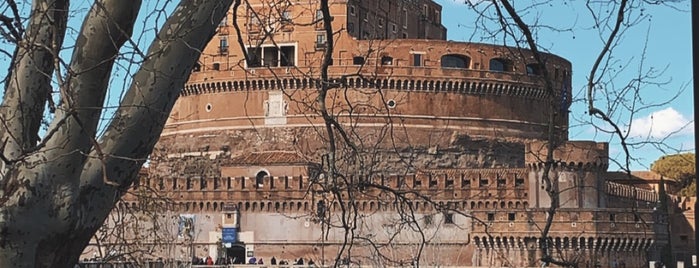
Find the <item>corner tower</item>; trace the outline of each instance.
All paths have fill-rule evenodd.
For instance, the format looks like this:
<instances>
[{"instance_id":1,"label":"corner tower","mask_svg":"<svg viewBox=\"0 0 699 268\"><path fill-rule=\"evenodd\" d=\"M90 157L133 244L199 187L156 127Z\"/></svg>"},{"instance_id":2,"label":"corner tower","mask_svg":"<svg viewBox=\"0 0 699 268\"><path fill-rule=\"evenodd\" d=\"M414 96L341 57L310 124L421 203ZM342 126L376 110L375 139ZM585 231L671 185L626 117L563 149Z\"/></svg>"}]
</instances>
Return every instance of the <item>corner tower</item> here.
<instances>
[{"instance_id":1,"label":"corner tower","mask_svg":"<svg viewBox=\"0 0 699 268\"><path fill-rule=\"evenodd\" d=\"M559 208L597 208L606 207L606 202L604 196L605 182L603 177L608 167L608 144L589 141L567 141L555 148L553 152L553 162L548 174L552 188L559 196ZM543 179L549 143L539 141L527 143L525 159L529 175L529 204L536 208L546 208L551 206L551 199L546 190L547 183Z\"/></svg>"}]
</instances>

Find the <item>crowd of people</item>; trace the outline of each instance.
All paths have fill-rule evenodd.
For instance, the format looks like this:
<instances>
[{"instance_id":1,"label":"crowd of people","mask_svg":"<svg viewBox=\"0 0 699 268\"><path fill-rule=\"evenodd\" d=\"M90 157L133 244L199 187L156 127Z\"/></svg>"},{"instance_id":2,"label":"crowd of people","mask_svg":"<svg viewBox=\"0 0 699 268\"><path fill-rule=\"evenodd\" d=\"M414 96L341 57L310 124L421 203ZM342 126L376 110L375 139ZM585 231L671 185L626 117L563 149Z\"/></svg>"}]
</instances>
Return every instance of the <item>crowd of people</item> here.
<instances>
[{"instance_id":1,"label":"crowd of people","mask_svg":"<svg viewBox=\"0 0 699 268\"><path fill-rule=\"evenodd\" d=\"M266 264L263 258L251 257L247 262L234 258L226 258L220 257L215 260L212 257L208 256L203 258L193 257L192 260L192 265L224 265L237 264L260 265L264 265ZM297 265L316 266L313 260L309 258L306 262L302 257L291 261L283 259L281 260L277 260L276 257L272 257L269 262L269 265Z\"/></svg>"}]
</instances>

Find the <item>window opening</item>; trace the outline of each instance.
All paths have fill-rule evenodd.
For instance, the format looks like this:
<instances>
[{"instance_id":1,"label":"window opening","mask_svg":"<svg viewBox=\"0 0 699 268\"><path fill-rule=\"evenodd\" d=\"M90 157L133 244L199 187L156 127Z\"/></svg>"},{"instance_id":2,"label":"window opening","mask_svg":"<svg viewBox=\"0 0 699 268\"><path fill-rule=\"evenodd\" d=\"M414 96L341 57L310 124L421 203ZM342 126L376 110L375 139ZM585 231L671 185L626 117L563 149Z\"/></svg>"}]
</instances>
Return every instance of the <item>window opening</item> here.
<instances>
[{"instance_id":1,"label":"window opening","mask_svg":"<svg viewBox=\"0 0 699 268\"><path fill-rule=\"evenodd\" d=\"M354 56L353 59L353 64L356 65L361 65L365 64L365 58L361 56Z\"/></svg>"},{"instance_id":2,"label":"window opening","mask_svg":"<svg viewBox=\"0 0 699 268\"><path fill-rule=\"evenodd\" d=\"M267 67L281 67L296 66L296 47L293 45L283 45L278 47L276 46L251 47L247 48L249 60L248 67L251 68L264 66Z\"/></svg>"},{"instance_id":3,"label":"window opening","mask_svg":"<svg viewBox=\"0 0 699 268\"><path fill-rule=\"evenodd\" d=\"M259 171L256 176L256 187L258 187L259 188L264 186L264 178L269 176L269 174L265 171Z\"/></svg>"},{"instance_id":4,"label":"window opening","mask_svg":"<svg viewBox=\"0 0 699 268\"><path fill-rule=\"evenodd\" d=\"M513 66L511 61L509 60L498 58L493 58L495 59L491 59L489 63L490 67L489 71L508 72L512 72L513 70Z\"/></svg>"},{"instance_id":5,"label":"window opening","mask_svg":"<svg viewBox=\"0 0 699 268\"><path fill-rule=\"evenodd\" d=\"M454 224L454 214L452 213L444 213L444 223L447 224Z\"/></svg>"},{"instance_id":6,"label":"window opening","mask_svg":"<svg viewBox=\"0 0 699 268\"><path fill-rule=\"evenodd\" d=\"M444 68L458 68L465 69L469 68L470 64L470 58L466 56L462 55L450 54L451 55L446 55L442 56L441 61L441 67Z\"/></svg>"},{"instance_id":7,"label":"window opening","mask_svg":"<svg viewBox=\"0 0 699 268\"><path fill-rule=\"evenodd\" d=\"M540 65L538 64L527 64L526 67L526 71L528 75L542 75L542 69Z\"/></svg>"},{"instance_id":8,"label":"window opening","mask_svg":"<svg viewBox=\"0 0 699 268\"><path fill-rule=\"evenodd\" d=\"M413 66L418 67L423 66L423 61L422 56L424 55L420 54L413 54Z\"/></svg>"},{"instance_id":9,"label":"window opening","mask_svg":"<svg viewBox=\"0 0 699 268\"><path fill-rule=\"evenodd\" d=\"M317 33L316 38L316 48L325 48L327 43L326 36L324 32L320 33Z\"/></svg>"},{"instance_id":10,"label":"window opening","mask_svg":"<svg viewBox=\"0 0 699 268\"><path fill-rule=\"evenodd\" d=\"M487 178L483 179L482 177L479 181L479 187L487 187L489 183Z\"/></svg>"},{"instance_id":11,"label":"window opening","mask_svg":"<svg viewBox=\"0 0 699 268\"><path fill-rule=\"evenodd\" d=\"M222 54L227 54L228 52L228 46L229 48L228 42L228 38L226 37L220 37L219 44L219 53Z\"/></svg>"},{"instance_id":12,"label":"window opening","mask_svg":"<svg viewBox=\"0 0 699 268\"><path fill-rule=\"evenodd\" d=\"M389 56L382 56L381 60L381 64L384 65L393 65L393 58Z\"/></svg>"}]
</instances>

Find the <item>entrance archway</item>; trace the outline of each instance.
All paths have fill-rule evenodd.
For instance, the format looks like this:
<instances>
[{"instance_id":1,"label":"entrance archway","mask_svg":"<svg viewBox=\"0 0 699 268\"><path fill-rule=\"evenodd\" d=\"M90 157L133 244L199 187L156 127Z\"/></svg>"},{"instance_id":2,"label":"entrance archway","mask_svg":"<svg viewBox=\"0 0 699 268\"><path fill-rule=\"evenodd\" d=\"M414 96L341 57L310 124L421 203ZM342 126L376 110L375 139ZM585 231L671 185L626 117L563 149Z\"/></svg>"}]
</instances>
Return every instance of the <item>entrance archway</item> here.
<instances>
[{"instance_id":1,"label":"entrance archway","mask_svg":"<svg viewBox=\"0 0 699 268\"><path fill-rule=\"evenodd\" d=\"M245 246L241 244L235 244L230 248L226 248L226 253L227 257L233 260L233 264L245 264L246 256L245 252L246 254Z\"/></svg>"}]
</instances>

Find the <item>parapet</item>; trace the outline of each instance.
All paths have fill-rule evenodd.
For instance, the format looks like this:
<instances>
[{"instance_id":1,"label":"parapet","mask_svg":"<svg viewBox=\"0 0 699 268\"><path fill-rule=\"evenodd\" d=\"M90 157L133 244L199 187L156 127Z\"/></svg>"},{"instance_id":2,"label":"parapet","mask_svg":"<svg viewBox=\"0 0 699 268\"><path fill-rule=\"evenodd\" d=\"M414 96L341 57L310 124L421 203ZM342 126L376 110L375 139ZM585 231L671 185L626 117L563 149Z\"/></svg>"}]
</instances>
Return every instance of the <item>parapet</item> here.
<instances>
[{"instance_id":1,"label":"parapet","mask_svg":"<svg viewBox=\"0 0 699 268\"><path fill-rule=\"evenodd\" d=\"M608 166L608 152L609 150L608 143L603 142L585 141L566 141L556 147L553 153L553 157L555 162L554 167L585 168L595 168L601 170L606 170ZM542 141L536 141L526 144L525 151L525 164L529 167L539 167L544 165L548 151L548 142Z\"/></svg>"}]
</instances>

